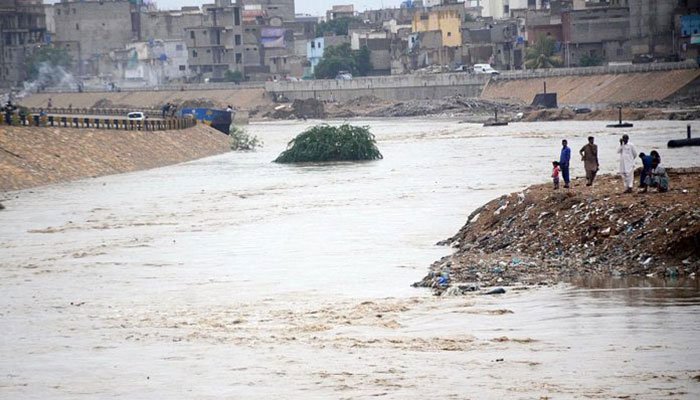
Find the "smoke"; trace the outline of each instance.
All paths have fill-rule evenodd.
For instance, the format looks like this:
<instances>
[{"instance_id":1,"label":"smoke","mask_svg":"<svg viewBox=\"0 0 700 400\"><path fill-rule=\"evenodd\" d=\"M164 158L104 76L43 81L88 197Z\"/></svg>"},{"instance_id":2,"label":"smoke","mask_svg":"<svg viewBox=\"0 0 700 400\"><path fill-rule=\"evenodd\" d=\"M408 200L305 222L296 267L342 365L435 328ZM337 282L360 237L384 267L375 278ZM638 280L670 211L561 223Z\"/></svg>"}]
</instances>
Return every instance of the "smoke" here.
<instances>
[{"instance_id":1,"label":"smoke","mask_svg":"<svg viewBox=\"0 0 700 400\"><path fill-rule=\"evenodd\" d=\"M38 71L38 75L34 80L25 82L23 84L23 88L16 96L16 98L22 98L32 93L42 91L48 88L52 88L63 89L73 91L78 89L80 83L71 73L67 71L61 66L52 65L47 62L42 62L39 66Z\"/></svg>"}]
</instances>

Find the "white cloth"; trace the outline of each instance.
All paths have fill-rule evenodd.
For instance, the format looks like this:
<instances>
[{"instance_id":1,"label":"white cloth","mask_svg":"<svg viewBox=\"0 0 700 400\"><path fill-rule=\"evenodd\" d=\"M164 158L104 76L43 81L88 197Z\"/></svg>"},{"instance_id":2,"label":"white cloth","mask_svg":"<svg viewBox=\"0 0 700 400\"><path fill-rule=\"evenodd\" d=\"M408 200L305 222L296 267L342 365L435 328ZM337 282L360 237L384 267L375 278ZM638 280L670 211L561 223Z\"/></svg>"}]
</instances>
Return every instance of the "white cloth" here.
<instances>
[{"instance_id":1,"label":"white cloth","mask_svg":"<svg viewBox=\"0 0 700 400\"><path fill-rule=\"evenodd\" d=\"M629 173L621 173L625 187L625 189L629 189L633 188L634 175L633 171Z\"/></svg>"},{"instance_id":2,"label":"white cloth","mask_svg":"<svg viewBox=\"0 0 700 400\"><path fill-rule=\"evenodd\" d=\"M620 168L619 170L620 174L628 174L633 175L635 161L638 155L634 146L634 145L628 142L627 144L621 144L616 153L620 154Z\"/></svg>"}]
</instances>

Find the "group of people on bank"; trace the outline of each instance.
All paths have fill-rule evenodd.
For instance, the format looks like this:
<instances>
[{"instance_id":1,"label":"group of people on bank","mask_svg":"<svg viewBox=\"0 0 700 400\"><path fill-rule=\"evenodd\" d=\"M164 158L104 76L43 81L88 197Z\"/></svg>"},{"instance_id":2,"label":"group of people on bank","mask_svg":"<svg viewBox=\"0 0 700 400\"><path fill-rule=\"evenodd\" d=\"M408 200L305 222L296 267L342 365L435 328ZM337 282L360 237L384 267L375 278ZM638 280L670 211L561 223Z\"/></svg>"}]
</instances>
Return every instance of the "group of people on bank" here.
<instances>
[{"instance_id":1,"label":"group of people on bank","mask_svg":"<svg viewBox=\"0 0 700 400\"><path fill-rule=\"evenodd\" d=\"M624 186L624 193L632 193L633 187L635 162L638 157L642 160L642 168L640 176L639 186L644 193L650 187L654 187L660 192L668 192L669 184L669 178L665 169L661 164L660 154L654 150L648 155L637 152L633 144L629 142L629 137L626 133L620 139L620 145L617 150L619 157L619 172L622 178ZM588 143L578 151L583 162L586 175L586 186L592 186L599 169L598 149L593 136L588 137ZM567 140L563 140L559 161L554 161L552 176L554 189L559 189L560 180L559 175L561 174L564 184L564 188L570 188L570 170L571 150L568 146Z\"/></svg>"}]
</instances>

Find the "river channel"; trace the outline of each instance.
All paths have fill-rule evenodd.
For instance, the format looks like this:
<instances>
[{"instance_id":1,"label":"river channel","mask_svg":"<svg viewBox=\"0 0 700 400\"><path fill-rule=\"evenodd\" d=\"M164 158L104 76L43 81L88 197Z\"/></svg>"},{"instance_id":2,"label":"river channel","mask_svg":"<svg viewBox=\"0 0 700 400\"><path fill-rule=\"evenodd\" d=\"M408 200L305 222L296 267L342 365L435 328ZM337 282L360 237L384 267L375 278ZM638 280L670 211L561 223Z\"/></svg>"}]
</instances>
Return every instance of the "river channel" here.
<instances>
[{"instance_id":1,"label":"river channel","mask_svg":"<svg viewBox=\"0 0 700 400\"><path fill-rule=\"evenodd\" d=\"M107 398L355 399L376 397L402 399L575 398L700 398L700 288L698 280L605 280L508 291L505 295L439 298L409 285L423 277L429 265L451 250L434 244L456 233L472 210L496 196L549 180L551 161L558 158L561 139L567 138L575 154L592 134L599 145L602 172L617 171L616 147L621 130L606 129L603 122L518 123L492 129L445 119L360 120L372 128L385 159L372 162L290 166L271 163L289 140L313 122L255 123L247 129L266 143L258 152L225 154L179 165L1 194L0 199L7 209L0 212L0 398L46 399ZM700 165L700 148L666 149L666 140L685 137L685 122L638 122L627 132L639 151L658 149L667 168ZM575 156L571 174L583 175L582 165Z\"/></svg>"}]
</instances>

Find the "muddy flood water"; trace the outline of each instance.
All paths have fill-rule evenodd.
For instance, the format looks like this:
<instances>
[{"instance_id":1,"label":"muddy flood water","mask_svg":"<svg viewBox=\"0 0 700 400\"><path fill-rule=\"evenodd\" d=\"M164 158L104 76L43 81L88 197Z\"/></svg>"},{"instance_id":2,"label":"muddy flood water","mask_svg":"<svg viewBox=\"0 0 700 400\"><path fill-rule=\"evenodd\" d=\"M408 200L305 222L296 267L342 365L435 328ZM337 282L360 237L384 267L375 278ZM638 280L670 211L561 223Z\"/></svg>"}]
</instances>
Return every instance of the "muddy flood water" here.
<instances>
[{"instance_id":1,"label":"muddy flood water","mask_svg":"<svg viewBox=\"0 0 700 400\"><path fill-rule=\"evenodd\" d=\"M1 194L6 209L0 212L0 398L45 399L107 398L286 399L432 398L447 399L618 398L653 399L700 398L700 288L698 281L604 279L523 290L509 290L504 295L439 298L409 285L424 276L430 263L451 251L433 244L457 232L470 212L491 198L549 179L551 161L558 158L561 139L567 138L575 154L591 133L597 138L603 172L615 172L619 130L605 129L603 122L523 123L492 129L442 119L369 121L385 159L374 162L292 166L270 162L311 122L258 123L247 128L266 143L262 150L252 153L230 153L176 166ZM667 167L700 165L700 148L666 149L666 140L685 136L684 122L637 122L629 132L639 152L658 148ZM582 164L573 156L573 175L583 175Z\"/></svg>"}]
</instances>

